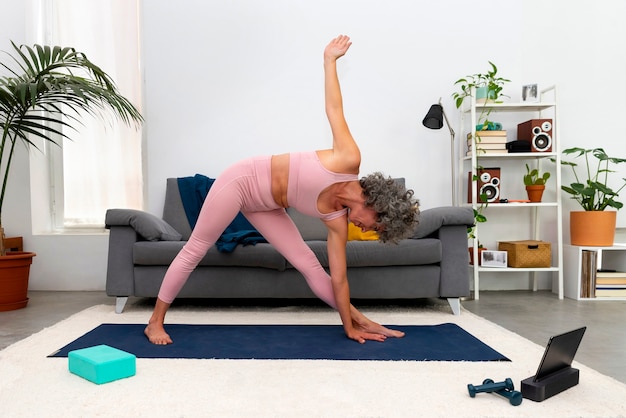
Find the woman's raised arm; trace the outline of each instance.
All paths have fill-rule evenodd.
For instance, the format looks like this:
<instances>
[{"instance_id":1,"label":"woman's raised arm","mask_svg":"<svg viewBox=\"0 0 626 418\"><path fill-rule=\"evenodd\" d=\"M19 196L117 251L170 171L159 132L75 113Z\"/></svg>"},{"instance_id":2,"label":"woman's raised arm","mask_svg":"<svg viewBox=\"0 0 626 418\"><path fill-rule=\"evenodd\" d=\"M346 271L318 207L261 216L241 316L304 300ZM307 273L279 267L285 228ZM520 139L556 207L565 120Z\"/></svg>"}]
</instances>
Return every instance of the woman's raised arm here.
<instances>
[{"instance_id":1,"label":"woman's raised arm","mask_svg":"<svg viewBox=\"0 0 626 418\"><path fill-rule=\"evenodd\" d=\"M325 92L325 105L327 117L330 124L333 137L333 155L334 165L341 164L341 167L335 167L343 172L357 172L361 159L360 151L348 127L343 110L343 101L337 73L336 63L338 59L344 55L351 46L350 38L344 35L340 35L329 43L325 49L324 54Z\"/></svg>"}]
</instances>

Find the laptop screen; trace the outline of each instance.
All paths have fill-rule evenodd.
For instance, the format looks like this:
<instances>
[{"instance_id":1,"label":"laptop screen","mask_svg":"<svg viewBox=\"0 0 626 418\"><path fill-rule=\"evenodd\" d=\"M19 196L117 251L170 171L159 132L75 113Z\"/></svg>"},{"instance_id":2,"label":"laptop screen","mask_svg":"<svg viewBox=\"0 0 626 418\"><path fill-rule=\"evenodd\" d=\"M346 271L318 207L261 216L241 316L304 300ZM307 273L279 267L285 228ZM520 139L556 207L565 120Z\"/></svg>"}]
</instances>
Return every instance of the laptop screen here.
<instances>
[{"instance_id":1,"label":"laptop screen","mask_svg":"<svg viewBox=\"0 0 626 418\"><path fill-rule=\"evenodd\" d=\"M571 366L572 362L580 344L587 327L582 327L566 333L551 337L546 348L542 359L534 379L535 383L554 373Z\"/></svg>"}]
</instances>

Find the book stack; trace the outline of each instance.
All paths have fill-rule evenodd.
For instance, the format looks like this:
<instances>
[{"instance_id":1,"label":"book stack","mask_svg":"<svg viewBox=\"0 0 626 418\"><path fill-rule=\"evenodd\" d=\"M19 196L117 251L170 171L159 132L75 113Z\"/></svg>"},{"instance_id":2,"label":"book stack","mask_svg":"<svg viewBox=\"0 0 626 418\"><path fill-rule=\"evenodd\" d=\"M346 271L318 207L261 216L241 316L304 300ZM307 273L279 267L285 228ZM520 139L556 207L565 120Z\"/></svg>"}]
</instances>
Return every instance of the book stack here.
<instances>
[{"instance_id":1,"label":"book stack","mask_svg":"<svg viewBox=\"0 0 626 418\"><path fill-rule=\"evenodd\" d=\"M508 153L506 146L507 140L507 130L487 130L485 131L476 131L476 140L473 139L471 132L467 136L467 150L466 155L471 156L474 149L474 145L476 146L477 156L483 155Z\"/></svg>"},{"instance_id":2,"label":"book stack","mask_svg":"<svg viewBox=\"0 0 626 418\"><path fill-rule=\"evenodd\" d=\"M590 250L582 250L581 257L581 289L580 298L593 298L595 297L597 274L597 252Z\"/></svg>"},{"instance_id":3,"label":"book stack","mask_svg":"<svg viewBox=\"0 0 626 418\"><path fill-rule=\"evenodd\" d=\"M606 271L598 270L596 274L596 284L595 293L596 297L626 297L626 272Z\"/></svg>"}]
</instances>

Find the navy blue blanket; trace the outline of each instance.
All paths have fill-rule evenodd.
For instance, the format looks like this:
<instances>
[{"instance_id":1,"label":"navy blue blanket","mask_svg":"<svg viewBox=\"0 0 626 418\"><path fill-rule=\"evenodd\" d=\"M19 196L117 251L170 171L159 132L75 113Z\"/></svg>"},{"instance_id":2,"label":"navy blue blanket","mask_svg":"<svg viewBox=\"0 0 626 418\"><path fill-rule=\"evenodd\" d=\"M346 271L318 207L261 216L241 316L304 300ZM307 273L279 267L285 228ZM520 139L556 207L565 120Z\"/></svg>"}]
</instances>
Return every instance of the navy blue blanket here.
<instances>
[{"instance_id":1,"label":"navy blue blanket","mask_svg":"<svg viewBox=\"0 0 626 418\"><path fill-rule=\"evenodd\" d=\"M187 218L192 229L194 229L204 201L215 179L210 178L200 174L190 177L182 177L177 179L180 195ZM246 245L255 244L259 242L267 242L263 237L248 221L240 211L236 217L226 229L216 243L217 251L224 252L232 252L238 244Z\"/></svg>"}]
</instances>

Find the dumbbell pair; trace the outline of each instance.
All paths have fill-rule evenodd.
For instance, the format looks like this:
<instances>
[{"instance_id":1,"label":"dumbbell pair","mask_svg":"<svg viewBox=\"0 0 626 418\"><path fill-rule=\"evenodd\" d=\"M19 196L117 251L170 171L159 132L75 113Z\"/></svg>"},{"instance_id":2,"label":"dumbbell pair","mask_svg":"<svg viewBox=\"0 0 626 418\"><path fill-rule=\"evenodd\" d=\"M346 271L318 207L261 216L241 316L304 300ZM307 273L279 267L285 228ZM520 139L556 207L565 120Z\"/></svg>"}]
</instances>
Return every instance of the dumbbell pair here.
<instances>
[{"instance_id":1,"label":"dumbbell pair","mask_svg":"<svg viewBox=\"0 0 626 418\"><path fill-rule=\"evenodd\" d=\"M468 389L470 397L475 397L476 393L482 393L486 392L491 393L496 393L501 396L508 398L511 405L517 406L521 404L523 398L521 392L514 390L514 385L512 379L508 378L501 382L495 382L490 379L485 379L482 385L476 386L468 383Z\"/></svg>"}]
</instances>

